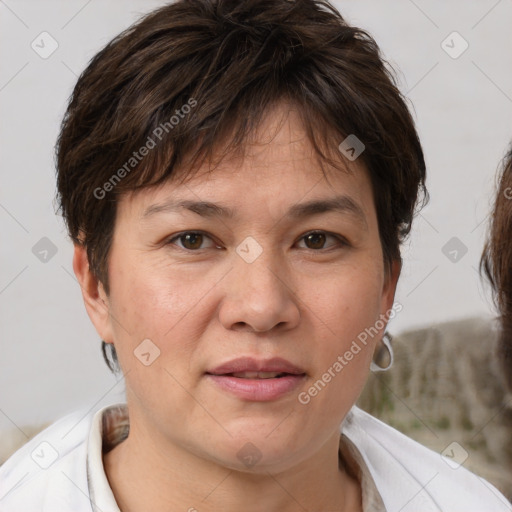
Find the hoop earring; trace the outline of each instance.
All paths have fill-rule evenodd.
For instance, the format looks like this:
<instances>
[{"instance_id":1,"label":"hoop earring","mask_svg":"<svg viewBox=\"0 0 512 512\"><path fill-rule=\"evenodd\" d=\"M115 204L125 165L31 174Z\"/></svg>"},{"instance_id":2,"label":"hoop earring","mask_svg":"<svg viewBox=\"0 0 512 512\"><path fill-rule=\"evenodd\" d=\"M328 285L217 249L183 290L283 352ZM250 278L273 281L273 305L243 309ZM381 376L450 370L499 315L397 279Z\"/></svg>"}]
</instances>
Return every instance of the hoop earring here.
<instances>
[{"instance_id":1,"label":"hoop earring","mask_svg":"<svg viewBox=\"0 0 512 512\"><path fill-rule=\"evenodd\" d=\"M391 335L387 332L385 332L381 341L388 351L389 355L389 363L386 367L382 367L378 365L373 361L372 361L370 366L370 370L375 373L380 372L388 371L392 366L394 362L394 354L393 349L391 343L392 339Z\"/></svg>"}]
</instances>

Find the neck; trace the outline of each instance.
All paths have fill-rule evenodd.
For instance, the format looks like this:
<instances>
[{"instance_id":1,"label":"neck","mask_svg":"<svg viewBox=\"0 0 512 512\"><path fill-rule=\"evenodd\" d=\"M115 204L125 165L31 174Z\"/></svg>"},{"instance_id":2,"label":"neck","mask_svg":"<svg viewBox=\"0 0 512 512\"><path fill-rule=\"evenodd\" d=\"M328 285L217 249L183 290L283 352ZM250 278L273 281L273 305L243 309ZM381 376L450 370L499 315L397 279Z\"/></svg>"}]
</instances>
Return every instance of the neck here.
<instances>
[{"instance_id":1,"label":"neck","mask_svg":"<svg viewBox=\"0 0 512 512\"><path fill-rule=\"evenodd\" d=\"M311 510L333 510L345 512L361 511L361 493L359 483L347 473L339 463L338 453L339 443L339 433L335 433L317 454L295 466L278 472L266 471L251 473L234 470L197 456L177 446L167 446L164 451L162 441L141 433L135 425L131 425L129 437L104 456L105 471L117 502L122 512L141 512L149 509L155 512L177 510L192 512L236 511L253 512L264 510L270 512L291 512Z\"/></svg>"}]
</instances>

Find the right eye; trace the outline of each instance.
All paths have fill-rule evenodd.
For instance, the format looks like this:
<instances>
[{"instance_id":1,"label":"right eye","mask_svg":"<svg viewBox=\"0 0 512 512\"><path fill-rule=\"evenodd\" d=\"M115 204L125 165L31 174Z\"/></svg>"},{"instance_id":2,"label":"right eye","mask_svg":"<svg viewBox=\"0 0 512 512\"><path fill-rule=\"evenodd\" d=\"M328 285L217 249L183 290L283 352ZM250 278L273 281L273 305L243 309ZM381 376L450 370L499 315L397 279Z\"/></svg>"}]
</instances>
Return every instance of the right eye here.
<instances>
[{"instance_id":1,"label":"right eye","mask_svg":"<svg viewBox=\"0 0 512 512\"><path fill-rule=\"evenodd\" d=\"M189 251L196 251L207 248L218 247L218 246L209 236L202 232L198 231L187 231L175 235L166 242L166 245L176 245L180 248ZM211 244L207 247L201 247L205 240L209 240ZM179 241L181 243L176 243Z\"/></svg>"}]
</instances>

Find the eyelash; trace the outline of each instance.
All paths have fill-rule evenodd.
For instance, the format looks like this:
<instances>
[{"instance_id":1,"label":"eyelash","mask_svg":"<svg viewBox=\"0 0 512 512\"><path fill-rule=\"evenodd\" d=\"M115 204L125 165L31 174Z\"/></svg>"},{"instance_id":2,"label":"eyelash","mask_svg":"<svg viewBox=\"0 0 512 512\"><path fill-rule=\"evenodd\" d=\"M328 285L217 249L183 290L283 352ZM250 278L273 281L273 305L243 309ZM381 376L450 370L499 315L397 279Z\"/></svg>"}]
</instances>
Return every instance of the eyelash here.
<instances>
[{"instance_id":1,"label":"eyelash","mask_svg":"<svg viewBox=\"0 0 512 512\"><path fill-rule=\"evenodd\" d=\"M313 230L302 235L298 240L302 240L310 235L321 234L335 238L338 242L339 246L344 247L349 247L350 245L348 241L344 237L326 231L318 230ZM173 236L165 242L165 245L173 245L175 241L180 239L187 235L193 234L194 235L202 235L207 238L211 240L214 244L216 243L209 234L203 231L184 231ZM325 249L318 249L304 248L307 250L315 252L328 251L337 248L336 246ZM188 249L184 247L176 246L180 249L187 252L200 252L206 249Z\"/></svg>"}]
</instances>

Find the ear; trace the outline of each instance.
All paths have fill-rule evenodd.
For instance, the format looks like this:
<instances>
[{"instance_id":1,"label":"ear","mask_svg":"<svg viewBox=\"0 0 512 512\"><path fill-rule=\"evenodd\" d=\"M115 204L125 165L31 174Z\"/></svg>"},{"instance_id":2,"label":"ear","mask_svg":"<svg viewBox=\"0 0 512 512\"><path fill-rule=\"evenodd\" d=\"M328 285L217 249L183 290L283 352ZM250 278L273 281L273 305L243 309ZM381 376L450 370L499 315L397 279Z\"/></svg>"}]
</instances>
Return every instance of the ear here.
<instances>
[{"instance_id":1,"label":"ear","mask_svg":"<svg viewBox=\"0 0 512 512\"><path fill-rule=\"evenodd\" d=\"M402 262L399 260L393 260L390 266L388 271L386 273L382 297L382 304L383 312L389 311L393 307L394 300L398 279L400 275L402 266Z\"/></svg>"},{"instance_id":2,"label":"ear","mask_svg":"<svg viewBox=\"0 0 512 512\"><path fill-rule=\"evenodd\" d=\"M102 340L108 343L113 343L113 339L109 311L109 300L102 284L92 272L90 268L86 249L84 245L74 244L73 266L74 272L80 285L85 306L88 314Z\"/></svg>"}]
</instances>

